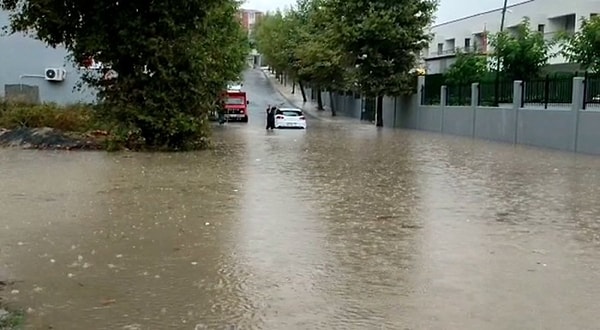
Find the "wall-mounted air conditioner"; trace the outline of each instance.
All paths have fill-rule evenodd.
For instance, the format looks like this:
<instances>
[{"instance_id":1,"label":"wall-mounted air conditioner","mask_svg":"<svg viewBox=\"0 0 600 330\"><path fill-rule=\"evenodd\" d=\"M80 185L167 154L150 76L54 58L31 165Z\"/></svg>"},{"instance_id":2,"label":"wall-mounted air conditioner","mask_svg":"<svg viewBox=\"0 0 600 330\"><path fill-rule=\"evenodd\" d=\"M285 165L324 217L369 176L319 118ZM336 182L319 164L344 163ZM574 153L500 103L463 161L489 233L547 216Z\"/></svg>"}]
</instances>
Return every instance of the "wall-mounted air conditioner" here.
<instances>
[{"instance_id":1,"label":"wall-mounted air conditioner","mask_svg":"<svg viewBox=\"0 0 600 330\"><path fill-rule=\"evenodd\" d=\"M66 70L62 68L46 68L44 74L44 76L45 80L50 81L57 82L64 81L66 77Z\"/></svg>"}]
</instances>

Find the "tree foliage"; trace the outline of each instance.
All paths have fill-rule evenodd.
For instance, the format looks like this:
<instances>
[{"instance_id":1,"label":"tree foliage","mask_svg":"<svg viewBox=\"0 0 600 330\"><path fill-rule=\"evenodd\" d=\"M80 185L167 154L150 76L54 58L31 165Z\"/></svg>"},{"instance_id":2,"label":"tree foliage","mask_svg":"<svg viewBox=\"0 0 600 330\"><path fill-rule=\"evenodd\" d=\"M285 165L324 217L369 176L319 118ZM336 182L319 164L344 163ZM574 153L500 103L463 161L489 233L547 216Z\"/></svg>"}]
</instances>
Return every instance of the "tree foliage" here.
<instances>
[{"instance_id":1,"label":"tree foliage","mask_svg":"<svg viewBox=\"0 0 600 330\"><path fill-rule=\"evenodd\" d=\"M524 18L514 31L506 31L500 32L492 36L491 40L491 44L494 50L493 55L494 61L499 62L501 68L507 79L518 80L529 80L541 76L542 69L555 54L550 53L555 41L551 41L545 39L543 34L537 31L532 31L530 27L530 22L528 18Z\"/></svg>"},{"instance_id":2,"label":"tree foliage","mask_svg":"<svg viewBox=\"0 0 600 330\"><path fill-rule=\"evenodd\" d=\"M456 61L452 64L448 70L444 75L445 80L447 84L463 85L481 81L489 71L488 68L488 61L485 55L474 53L467 53L459 52L456 57Z\"/></svg>"},{"instance_id":3,"label":"tree foliage","mask_svg":"<svg viewBox=\"0 0 600 330\"><path fill-rule=\"evenodd\" d=\"M427 29L433 18L433 14L437 6L437 0L400 0L396 1L380 0L301 0L288 12L268 15L259 25L256 37L259 51L266 57L268 64L279 71L296 73L298 78L315 86L319 91L323 88L332 91L341 91L353 89L367 96L394 96L412 92L416 86L413 73L420 52L427 44L430 38ZM377 117L381 119L380 108Z\"/></svg>"},{"instance_id":4,"label":"tree foliage","mask_svg":"<svg viewBox=\"0 0 600 330\"><path fill-rule=\"evenodd\" d=\"M415 68L420 51L427 46L430 39L427 29L433 18L434 11L437 7L437 1L427 0L401 0L397 1L379 0L331 0L327 2L326 7L331 13L328 17L338 17L331 20L335 34L334 43L340 47L343 53L348 55L355 72L356 81L362 92L368 96L380 96L385 95L394 96L413 91L415 87L410 72Z\"/></svg>"},{"instance_id":5,"label":"tree foliage","mask_svg":"<svg viewBox=\"0 0 600 330\"><path fill-rule=\"evenodd\" d=\"M562 52L570 62L581 64L585 69L600 73L600 17L597 16L590 19L583 19L582 22L581 29L575 33L572 37L567 39L567 41L563 46Z\"/></svg>"},{"instance_id":6,"label":"tree foliage","mask_svg":"<svg viewBox=\"0 0 600 330\"><path fill-rule=\"evenodd\" d=\"M236 79L241 74L249 48L247 38L236 18L238 3L233 0L214 0L146 1L140 0L118 1L100 0L92 1L58 0L0 0L1 9L12 11L11 22L11 32L29 32L38 39L53 46L64 45L76 63L91 57L105 65L99 72L87 72L83 81L98 90L99 98L104 107L103 117L113 125L113 130L128 135L138 135L142 145L155 148L184 149L197 147L208 136L207 115L219 93L226 86L227 81ZM119 74L116 79L106 79L105 75L109 69Z\"/></svg>"}]
</instances>

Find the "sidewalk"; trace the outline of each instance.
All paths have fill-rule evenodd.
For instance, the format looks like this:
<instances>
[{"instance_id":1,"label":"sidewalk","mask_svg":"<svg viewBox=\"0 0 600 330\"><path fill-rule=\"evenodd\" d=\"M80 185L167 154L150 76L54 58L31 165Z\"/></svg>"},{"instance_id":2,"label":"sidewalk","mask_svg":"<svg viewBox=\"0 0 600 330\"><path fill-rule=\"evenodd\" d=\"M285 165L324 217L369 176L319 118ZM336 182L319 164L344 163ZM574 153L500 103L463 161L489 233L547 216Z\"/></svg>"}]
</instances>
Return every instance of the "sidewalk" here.
<instances>
[{"instance_id":1,"label":"sidewalk","mask_svg":"<svg viewBox=\"0 0 600 330\"><path fill-rule=\"evenodd\" d=\"M325 106L326 111L319 111L317 102L309 100L306 102L303 101L302 95L298 86L296 86L296 93L291 94L292 86L284 86L275 78L276 77L267 70L262 70L265 76L279 94L293 106L300 109L305 113L312 117L325 121L337 121L342 120L337 116L332 118L331 113Z\"/></svg>"}]
</instances>

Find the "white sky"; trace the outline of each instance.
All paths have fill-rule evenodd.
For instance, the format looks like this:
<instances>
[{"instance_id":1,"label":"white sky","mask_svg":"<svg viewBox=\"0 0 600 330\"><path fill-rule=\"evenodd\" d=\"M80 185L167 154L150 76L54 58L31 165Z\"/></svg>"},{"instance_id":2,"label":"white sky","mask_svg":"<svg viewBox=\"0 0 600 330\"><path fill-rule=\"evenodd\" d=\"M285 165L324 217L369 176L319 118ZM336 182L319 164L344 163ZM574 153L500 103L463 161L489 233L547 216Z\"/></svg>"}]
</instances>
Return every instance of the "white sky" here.
<instances>
[{"instance_id":1,"label":"white sky","mask_svg":"<svg viewBox=\"0 0 600 330\"><path fill-rule=\"evenodd\" d=\"M436 24L470 15L483 11L501 8L503 4L503 0L478 0L474 1L462 0L441 0L437 15ZM278 8L282 9L292 4L296 3L296 0L247 0L243 6L244 8L253 9L264 11L274 10ZM508 3L511 4L522 2L524 0L509 0Z\"/></svg>"}]
</instances>

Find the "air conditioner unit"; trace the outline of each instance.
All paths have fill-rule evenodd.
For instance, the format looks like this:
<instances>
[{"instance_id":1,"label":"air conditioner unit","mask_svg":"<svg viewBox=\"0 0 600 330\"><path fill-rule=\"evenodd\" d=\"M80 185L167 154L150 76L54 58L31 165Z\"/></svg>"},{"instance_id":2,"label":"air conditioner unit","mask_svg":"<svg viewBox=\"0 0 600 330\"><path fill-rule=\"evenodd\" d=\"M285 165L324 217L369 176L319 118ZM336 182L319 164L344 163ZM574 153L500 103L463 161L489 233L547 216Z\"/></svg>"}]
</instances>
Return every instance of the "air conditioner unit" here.
<instances>
[{"instance_id":1,"label":"air conditioner unit","mask_svg":"<svg viewBox=\"0 0 600 330\"><path fill-rule=\"evenodd\" d=\"M62 68L46 68L44 74L45 80L50 81L56 81L54 82L64 81L66 77L66 70Z\"/></svg>"}]
</instances>

